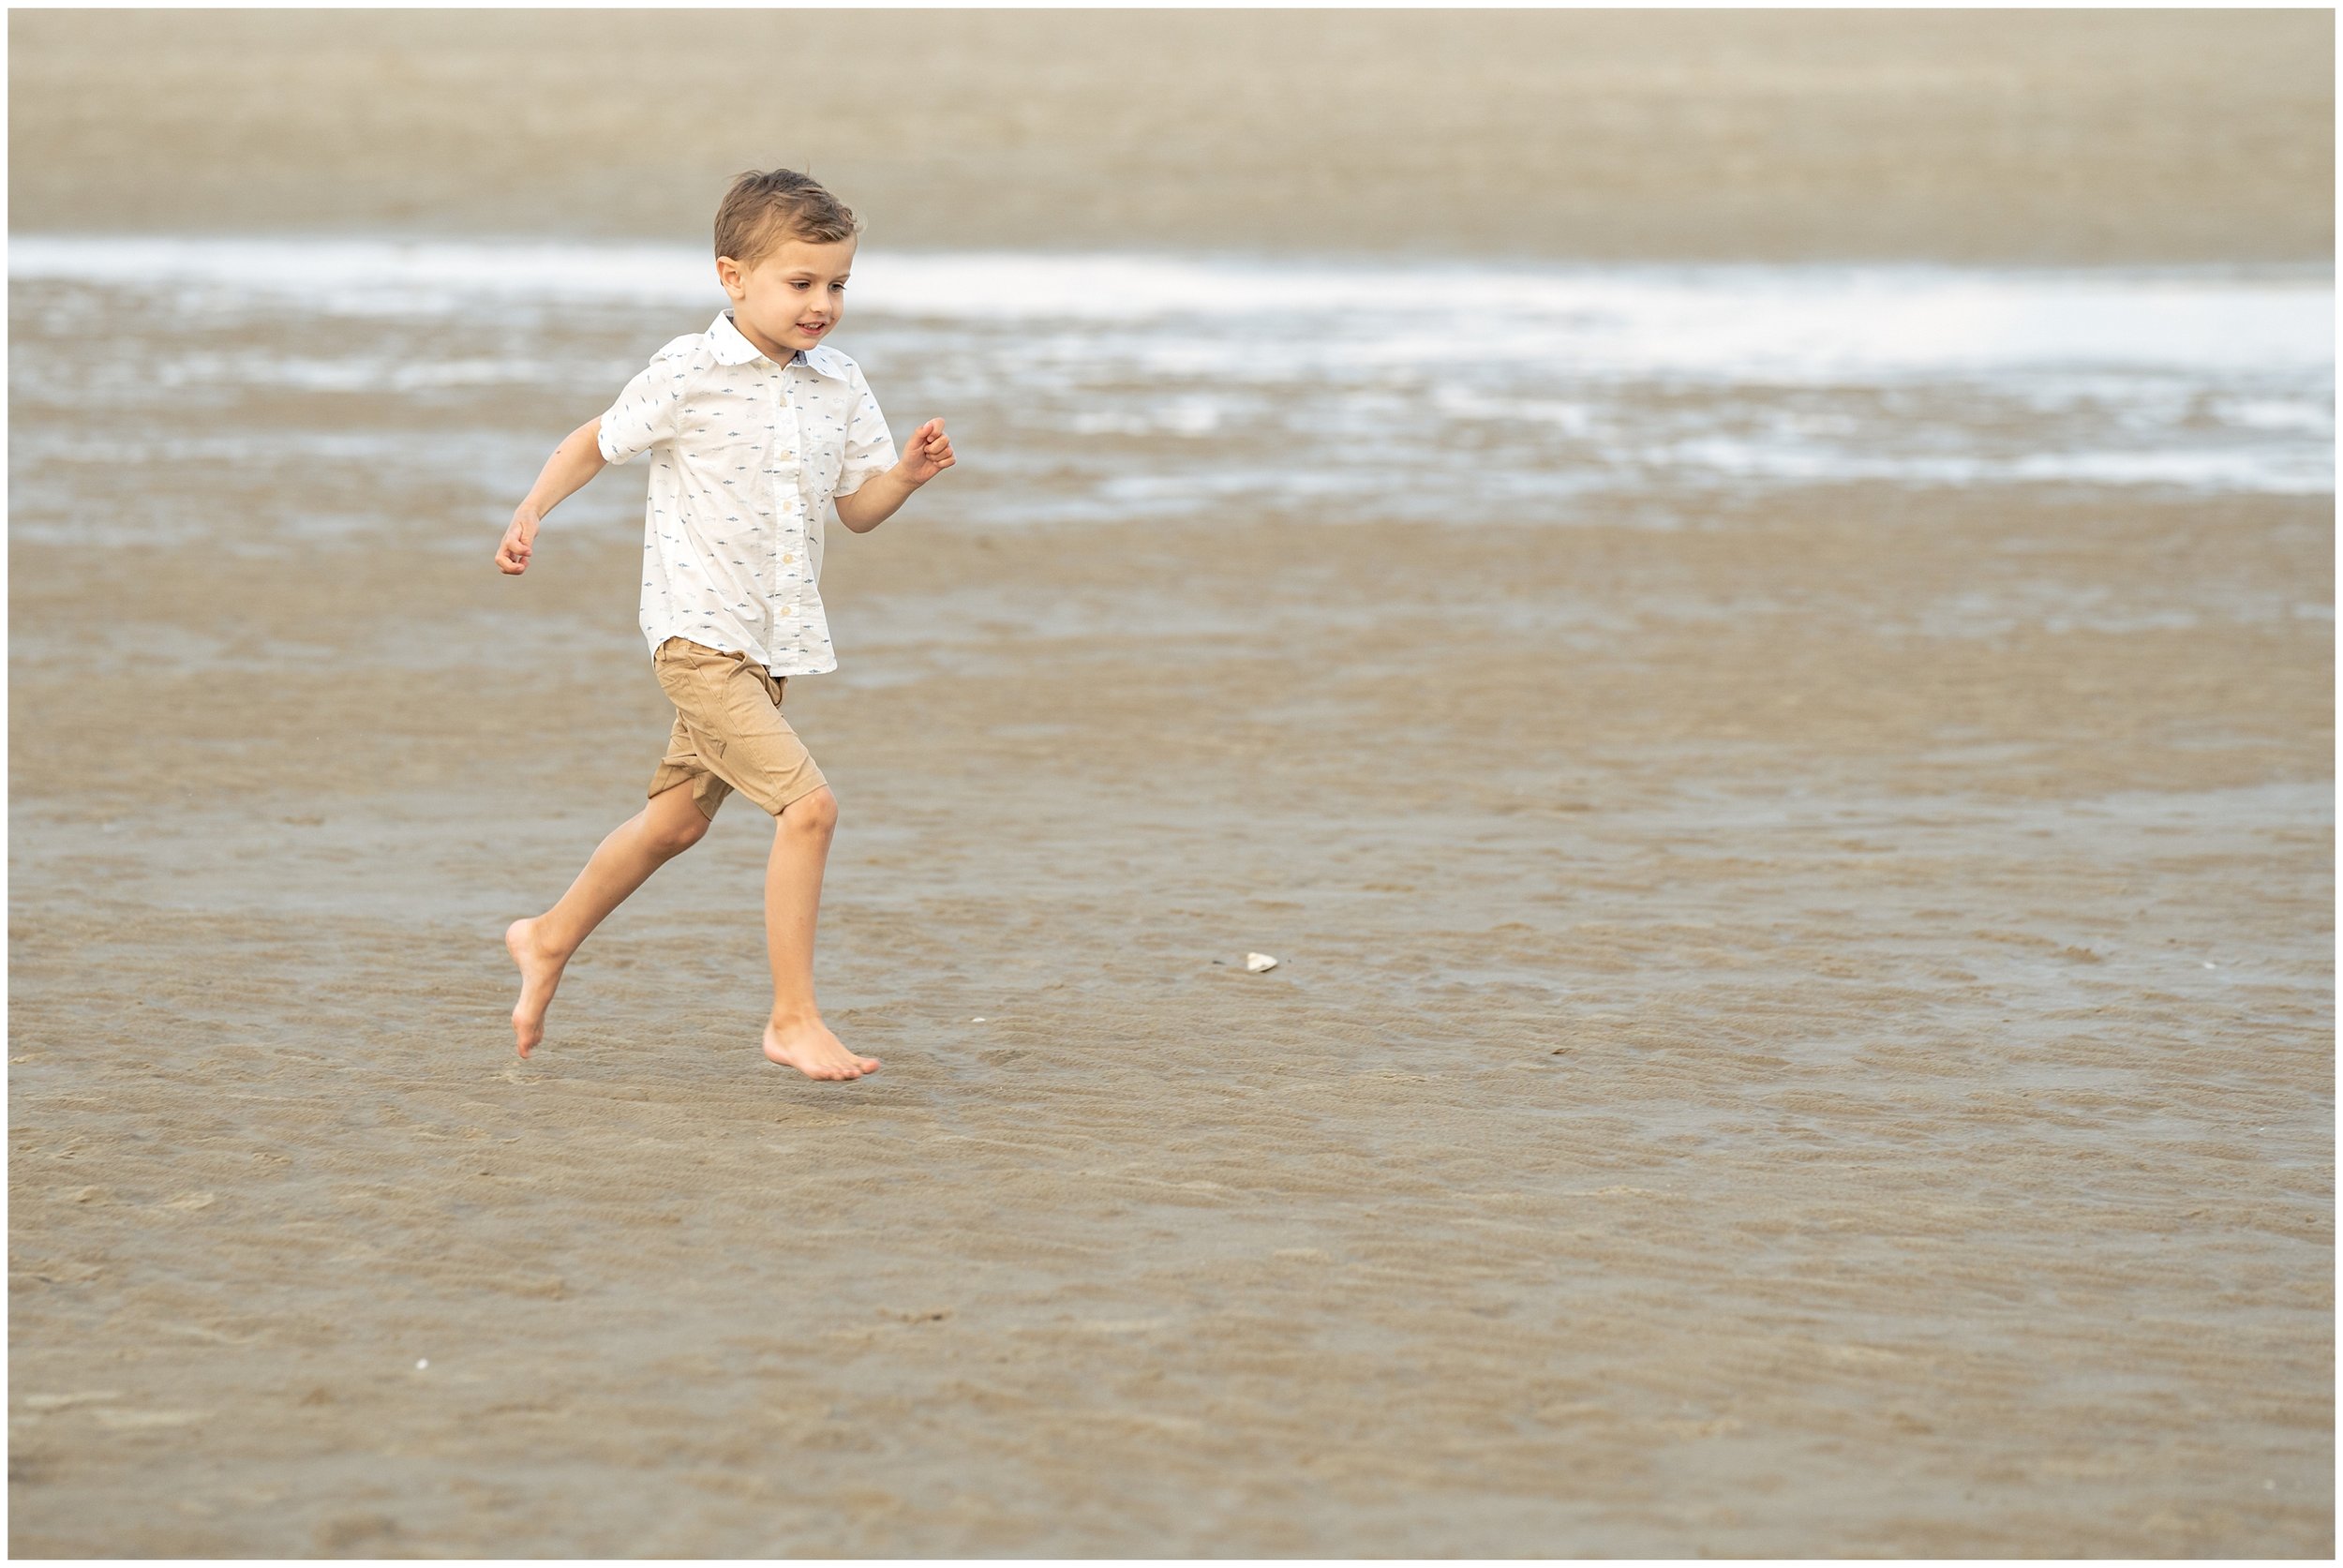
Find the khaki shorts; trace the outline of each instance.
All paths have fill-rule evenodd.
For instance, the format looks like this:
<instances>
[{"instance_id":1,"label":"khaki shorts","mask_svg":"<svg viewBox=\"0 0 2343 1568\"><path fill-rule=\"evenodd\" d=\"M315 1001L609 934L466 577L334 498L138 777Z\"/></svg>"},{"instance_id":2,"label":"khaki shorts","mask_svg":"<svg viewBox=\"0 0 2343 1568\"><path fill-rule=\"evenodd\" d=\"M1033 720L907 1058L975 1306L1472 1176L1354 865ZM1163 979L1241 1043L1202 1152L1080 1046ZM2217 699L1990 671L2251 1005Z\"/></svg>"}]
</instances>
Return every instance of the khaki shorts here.
<instances>
[{"instance_id":1,"label":"khaki shorts","mask_svg":"<svg viewBox=\"0 0 2343 1568\"><path fill-rule=\"evenodd\" d=\"M794 802L827 785L824 777L780 710L785 683L742 654L718 650L680 638L668 638L653 651L654 669L662 687L678 710L665 753L650 783L648 794L655 797L679 784L690 784L695 807L710 820L735 788L776 817Z\"/></svg>"}]
</instances>

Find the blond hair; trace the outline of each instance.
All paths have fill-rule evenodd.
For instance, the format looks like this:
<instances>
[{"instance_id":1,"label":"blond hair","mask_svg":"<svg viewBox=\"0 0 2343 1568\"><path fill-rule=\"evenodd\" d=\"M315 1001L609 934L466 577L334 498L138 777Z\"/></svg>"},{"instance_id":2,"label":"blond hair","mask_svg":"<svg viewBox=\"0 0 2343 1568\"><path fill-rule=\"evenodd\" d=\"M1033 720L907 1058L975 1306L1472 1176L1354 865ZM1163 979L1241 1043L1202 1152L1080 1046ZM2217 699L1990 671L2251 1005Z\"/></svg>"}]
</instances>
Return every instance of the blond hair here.
<instances>
[{"instance_id":1,"label":"blond hair","mask_svg":"<svg viewBox=\"0 0 2343 1568\"><path fill-rule=\"evenodd\" d=\"M765 172L750 171L737 176L716 212L713 234L715 254L750 267L791 238L816 243L833 243L854 237L860 226L855 215L810 175L783 168Z\"/></svg>"}]
</instances>

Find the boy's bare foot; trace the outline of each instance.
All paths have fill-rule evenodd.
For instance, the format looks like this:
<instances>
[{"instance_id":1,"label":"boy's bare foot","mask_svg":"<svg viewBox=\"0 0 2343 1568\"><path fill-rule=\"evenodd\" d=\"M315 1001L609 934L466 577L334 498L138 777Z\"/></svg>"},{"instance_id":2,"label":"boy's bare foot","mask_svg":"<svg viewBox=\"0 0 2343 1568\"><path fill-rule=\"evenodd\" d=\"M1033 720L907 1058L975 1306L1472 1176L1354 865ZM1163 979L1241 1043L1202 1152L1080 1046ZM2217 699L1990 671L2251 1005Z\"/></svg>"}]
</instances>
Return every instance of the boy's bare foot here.
<instances>
[{"instance_id":1,"label":"boy's bare foot","mask_svg":"<svg viewBox=\"0 0 2343 1568\"><path fill-rule=\"evenodd\" d=\"M543 1038L545 1014L566 963L542 951L535 942L536 919L525 918L511 923L505 934L505 944L522 976L522 992L512 1014L518 1055L526 1059Z\"/></svg>"},{"instance_id":2,"label":"boy's bare foot","mask_svg":"<svg viewBox=\"0 0 2343 1568\"><path fill-rule=\"evenodd\" d=\"M881 1066L877 1059L860 1056L849 1052L828 1028L817 1019L785 1023L778 1020L769 1020L764 1032L763 1050L769 1060L796 1068L808 1077L819 1080L850 1080L876 1070Z\"/></svg>"}]
</instances>

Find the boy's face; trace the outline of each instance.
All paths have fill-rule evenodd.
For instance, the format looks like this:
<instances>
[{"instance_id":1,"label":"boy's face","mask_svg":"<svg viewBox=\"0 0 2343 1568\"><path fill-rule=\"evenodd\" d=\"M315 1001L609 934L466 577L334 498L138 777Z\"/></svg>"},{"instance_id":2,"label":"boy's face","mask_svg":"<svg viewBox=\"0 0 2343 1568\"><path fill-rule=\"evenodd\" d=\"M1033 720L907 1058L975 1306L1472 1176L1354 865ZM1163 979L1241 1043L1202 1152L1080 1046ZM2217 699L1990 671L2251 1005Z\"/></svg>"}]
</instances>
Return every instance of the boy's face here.
<instances>
[{"instance_id":1,"label":"boy's face","mask_svg":"<svg viewBox=\"0 0 2343 1568\"><path fill-rule=\"evenodd\" d=\"M858 245L854 238L834 242L815 242L791 237L746 269L728 256L716 259L720 281L734 304L734 323L769 357L776 347L783 351L776 358L786 359L792 351L813 347L833 331L843 313L845 284Z\"/></svg>"}]
</instances>

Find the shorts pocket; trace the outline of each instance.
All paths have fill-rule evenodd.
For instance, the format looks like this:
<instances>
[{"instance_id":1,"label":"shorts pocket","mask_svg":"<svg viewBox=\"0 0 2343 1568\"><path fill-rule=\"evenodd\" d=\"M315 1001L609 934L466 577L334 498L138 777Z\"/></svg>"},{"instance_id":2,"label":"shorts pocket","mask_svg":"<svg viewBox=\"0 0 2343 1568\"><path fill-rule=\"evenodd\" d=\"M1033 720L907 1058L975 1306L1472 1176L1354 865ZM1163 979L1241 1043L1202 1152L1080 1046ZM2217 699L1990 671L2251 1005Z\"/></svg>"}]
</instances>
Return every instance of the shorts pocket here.
<instances>
[{"instance_id":1,"label":"shorts pocket","mask_svg":"<svg viewBox=\"0 0 2343 1568\"><path fill-rule=\"evenodd\" d=\"M654 660L654 674L663 691L694 736L708 740L729 722L726 715L731 688L738 682L744 661L738 655L711 650L684 639L673 639L662 644Z\"/></svg>"}]
</instances>

